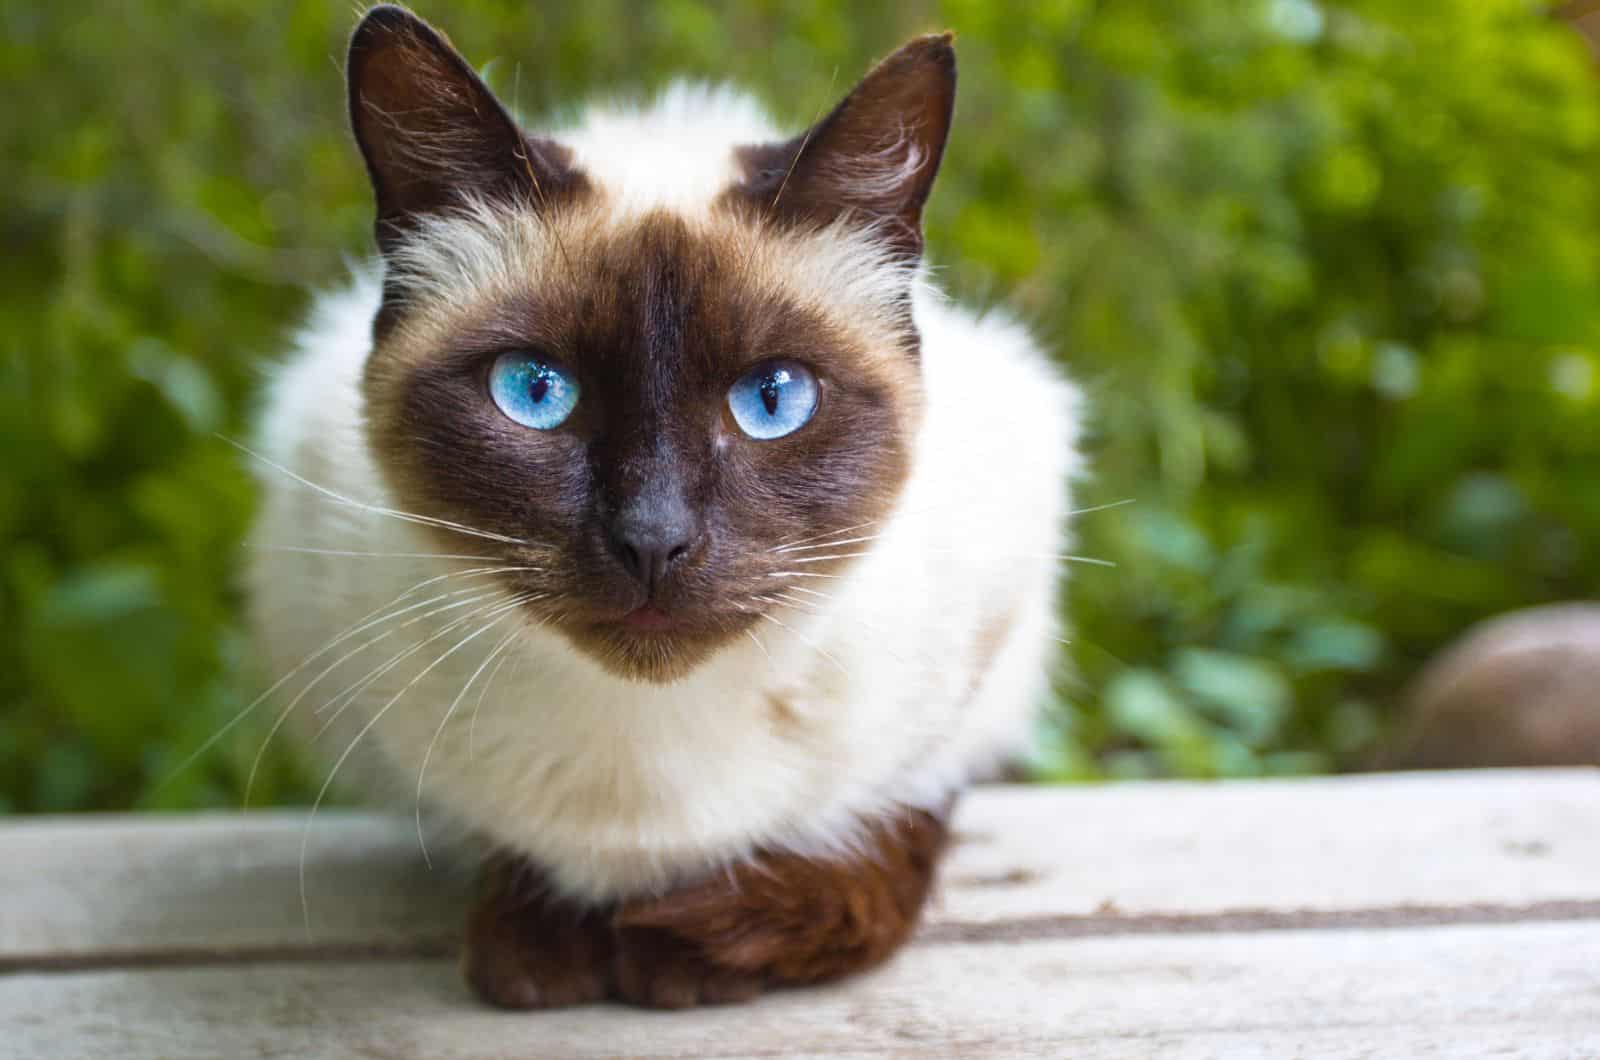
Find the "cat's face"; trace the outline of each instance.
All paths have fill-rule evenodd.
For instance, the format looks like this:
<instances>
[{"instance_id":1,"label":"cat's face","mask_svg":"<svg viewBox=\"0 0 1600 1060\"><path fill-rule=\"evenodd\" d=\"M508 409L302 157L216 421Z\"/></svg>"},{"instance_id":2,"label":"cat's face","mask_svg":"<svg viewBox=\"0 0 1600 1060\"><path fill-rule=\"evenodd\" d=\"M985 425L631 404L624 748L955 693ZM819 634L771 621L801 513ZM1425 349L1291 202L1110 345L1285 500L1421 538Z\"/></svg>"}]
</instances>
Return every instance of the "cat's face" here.
<instances>
[{"instance_id":1,"label":"cat's face","mask_svg":"<svg viewBox=\"0 0 1600 1060\"><path fill-rule=\"evenodd\" d=\"M352 118L376 187L388 281L366 379L368 440L406 509L478 531L470 536L440 529L451 550L484 555L542 619L615 673L642 680L671 681L765 621L789 624L829 594L830 579L871 544L816 545L870 536L904 484L921 407L917 345L908 305L920 240L918 218L942 150L954 81L947 40L932 37L902 49L805 138L725 151L728 178L689 207L624 201L606 172L590 172L562 145L522 135L460 58L413 17L388 7L368 15L351 46Z\"/></svg>"}]
</instances>

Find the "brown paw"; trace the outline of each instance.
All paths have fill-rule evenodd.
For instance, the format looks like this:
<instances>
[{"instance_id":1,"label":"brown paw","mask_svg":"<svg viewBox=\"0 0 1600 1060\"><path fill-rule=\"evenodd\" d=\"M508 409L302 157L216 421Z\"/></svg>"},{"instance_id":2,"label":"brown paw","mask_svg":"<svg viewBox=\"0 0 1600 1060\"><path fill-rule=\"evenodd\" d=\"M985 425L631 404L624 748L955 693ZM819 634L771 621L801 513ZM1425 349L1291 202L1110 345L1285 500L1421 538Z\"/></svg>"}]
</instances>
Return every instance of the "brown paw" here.
<instances>
[{"instance_id":1,"label":"brown paw","mask_svg":"<svg viewBox=\"0 0 1600 1060\"><path fill-rule=\"evenodd\" d=\"M617 912L617 984L626 999L674 1007L714 1000L738 1000L769 985L816 983L840 978L882 963L906 941L918 921L946 835L941 816L910 810L897 818L876 822L866 834L872 845L862 856L829 862L787 853L763 853L726 871L660 896L625 902Z\"/></svg>"},{"instance_id":2,"label":"brown paw","mask_svg":"<svg viewBox=\"0 0 1600 1060\"><path fill-rule=\"evenodd\" d=\"M606 995L611 958L610 927L604 915L554 900L545 893L537 877L525 869L497 861L485 867L482 896L470 916L462 961L463 978L485 1002L508 1009L544 1009L571 1006L599 1000Z\"/></svg>"},{"instance_id":3,"label":"brown paw","mask_svg":"<svg viewBox=\"0 0 1600 1060\"><path fill-rule=\"evenodd\" d=\"M651 1008L680 1009L703 1005L738 1003L751 1000L763 993L766 984L762 974L716 965L705 958L692 943L666 930L620 926L615 939L614 977L617 994L621 1000Z\"/></svg>"}]
</instances>

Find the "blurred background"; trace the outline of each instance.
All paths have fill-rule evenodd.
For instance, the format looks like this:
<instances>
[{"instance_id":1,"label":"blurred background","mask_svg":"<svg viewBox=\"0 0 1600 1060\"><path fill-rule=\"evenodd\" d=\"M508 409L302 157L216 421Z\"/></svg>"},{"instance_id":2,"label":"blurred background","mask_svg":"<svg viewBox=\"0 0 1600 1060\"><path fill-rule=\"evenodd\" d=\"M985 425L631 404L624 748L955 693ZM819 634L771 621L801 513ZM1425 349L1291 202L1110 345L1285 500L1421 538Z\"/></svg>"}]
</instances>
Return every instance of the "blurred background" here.
<instances>
[{"instance_id":1,"label":"blurred background","mask_svg":"<svg viewBox=\"0 0 1600 1060\"><path fill-rule=\"evenodd\" d=\"M1477 620L1528 604L1595 595L1600 566L1600 85L1571 11L1528 0L1048 0L951 0L943 3L417 0L525 116L559 110L597 93L639 93L678 73L747 84L797 129L912 32L955 28L963 73L957 127L927 222L932 259L961 298L1012 307L1038 328L1096 405L1087 505L1129 502L1082 517L1077 551L1117 565L1072 568L1072 644L1064 648L1037 778L1264 775L1360 768L1382 759L1418 667ZM1 154L6 170L0 325L0 812L235 805L264 728L240 730L174 777L174 769L264 686L242 638L235 573L254 500L240 456L216 435L247 436L251 395L316 287L336 283L369 248L370 207L362 169L345 131L341 53L356 12L348 1L191 0L95 5L14 0L0 9ZM278 759L256 783L257 802L304 798L307 779Z\"/></svg>"}]
</instances>

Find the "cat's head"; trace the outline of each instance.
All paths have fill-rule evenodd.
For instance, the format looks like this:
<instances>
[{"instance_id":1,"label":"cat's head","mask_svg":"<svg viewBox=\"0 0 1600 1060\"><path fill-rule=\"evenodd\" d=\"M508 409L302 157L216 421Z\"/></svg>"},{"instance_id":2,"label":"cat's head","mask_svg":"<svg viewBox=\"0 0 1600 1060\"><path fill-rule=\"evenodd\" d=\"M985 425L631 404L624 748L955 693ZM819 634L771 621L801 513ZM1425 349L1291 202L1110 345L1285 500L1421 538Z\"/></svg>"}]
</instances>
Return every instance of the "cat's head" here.
<instances>
[{"instance_id":1,"label":"cat's head","mask_svg":"<svg viewBox=\"0 0 1600 1060\"><path fill-rule=\"evenodd\" d=\"M894 503L906 478L922 403L911 295L922 247L920 216L945 147L956 76L949 36L917 38L882 62L811 130L783 142L743 143L686 133L693 94L657 111L659 126L619 121L567 141L526 134L444 37L398 7L371 10L353 35L348 68L351 120L375 190L386 287L364 383L368 440L385 476L407 510L478 532L438 529L450 552L480 552L528 600L527 609L615 673L650 682L673 680L764 621L799 623L805 604L820 604Z\"/></svg>"}]
</instances>

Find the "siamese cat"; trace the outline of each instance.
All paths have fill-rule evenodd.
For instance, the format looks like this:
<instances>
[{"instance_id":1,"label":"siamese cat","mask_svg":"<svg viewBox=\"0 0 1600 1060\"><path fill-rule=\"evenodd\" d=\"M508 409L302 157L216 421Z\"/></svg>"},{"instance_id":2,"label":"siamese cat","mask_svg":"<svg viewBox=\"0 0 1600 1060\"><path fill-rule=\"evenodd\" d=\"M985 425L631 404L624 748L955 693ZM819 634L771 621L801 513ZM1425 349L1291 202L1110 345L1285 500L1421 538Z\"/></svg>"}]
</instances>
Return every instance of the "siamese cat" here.
<instances>
[{"instance_id":1,"label":"siamese cat","mask_svg":"<svg viewBox=\"0 0 1600 1060\"><path fill-rule=\"evenodd\" d=\"M324 297L268 393L260 438L265 493L249 575L254 627L281 691L279 720L324 751L330 772L418 808L486 851L462 960L467 981L488 1002L517 1009L571 1005L608 997L659 1008L745 1000L771 988L830 980L881 963L907 939L929 894L953 802L965 783L1025 748L1057 648L1059 566L1080 399L1016 322L952 306L923 269L921 219L950 131L957 71L950 35L918 37L881 62L809 131L784 137L745 95L678 84L644 107L594 106L568 127L526 132L442 35L402 8L379 6L355 30L348 57L349 117L375 193L378 261L346 291Z\"/></svg>"}]
</instances>

